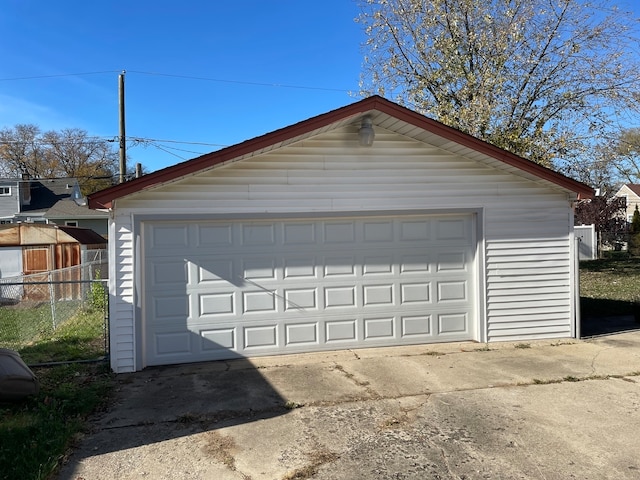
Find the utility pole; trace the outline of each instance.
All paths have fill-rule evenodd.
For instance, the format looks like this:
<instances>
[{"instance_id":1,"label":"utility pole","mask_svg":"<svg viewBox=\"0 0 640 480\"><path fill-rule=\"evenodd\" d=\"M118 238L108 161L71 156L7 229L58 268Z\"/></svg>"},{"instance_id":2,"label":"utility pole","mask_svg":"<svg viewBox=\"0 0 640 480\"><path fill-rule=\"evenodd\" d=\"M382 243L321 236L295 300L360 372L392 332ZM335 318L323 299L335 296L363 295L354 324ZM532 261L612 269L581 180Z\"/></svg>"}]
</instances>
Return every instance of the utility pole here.
<instances>
[{"instance_id":1,"label":"utility pole","mask_svg":"<svg viewBox=\"0 0 640 480\"><path fill-rule=\"evenodd\" d=\"M124 183L126 174L126 147L125 124L125 101L124 78L126 71L123 70L119 77L119 183Z\"/></svg>"}]
</instances>

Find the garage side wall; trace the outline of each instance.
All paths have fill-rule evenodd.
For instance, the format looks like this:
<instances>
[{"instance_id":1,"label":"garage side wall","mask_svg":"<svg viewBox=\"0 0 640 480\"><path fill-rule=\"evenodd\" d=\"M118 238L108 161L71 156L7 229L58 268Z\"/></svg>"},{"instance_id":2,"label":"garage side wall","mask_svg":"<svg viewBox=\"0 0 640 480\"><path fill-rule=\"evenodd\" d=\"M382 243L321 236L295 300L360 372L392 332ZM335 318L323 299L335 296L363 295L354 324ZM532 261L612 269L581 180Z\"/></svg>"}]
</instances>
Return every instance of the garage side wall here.
<instances>
[{"instance_id":1,"label":"garage side wall","mask_svg":"<svg viewBox=\"0 0 640 480\"><path fill-rule=\"evenodd\" d=\"M134 301L134 294L137 290L134 286L134 247L132 222L130 213L124 213L118 210L118 214L109 220L109 290L110 297L109 306L111 368L118 373L135 371L135 323L134 318L136 305Z\"/></svg>"},{"instance_id":2,"label":"garage side wall","mask_svg":"<svg viewBox=\"0 0 640 480\"><path fill-rule=\"evenodd\" d=\"M182 215L195 216L232 215L324 214L353 212L422 212L445 213L455 210L480 212L482 238L478 238L479 280L478 309L481 327L477 341L516 340L572 336L573 332L573 281L571 255L571 207L568 192L540 181L533 181L442 150L391 132L377 130L374 146L367 148L354 145L354 128L344 128L271 152L232 163L118 200L110 234L113 263L111 317L112 367L120 373L143 368L136 364L136 298L140 259L136 259L134 221L136 217L167 215L174 219Z\"/></svg>"}]
</instances>

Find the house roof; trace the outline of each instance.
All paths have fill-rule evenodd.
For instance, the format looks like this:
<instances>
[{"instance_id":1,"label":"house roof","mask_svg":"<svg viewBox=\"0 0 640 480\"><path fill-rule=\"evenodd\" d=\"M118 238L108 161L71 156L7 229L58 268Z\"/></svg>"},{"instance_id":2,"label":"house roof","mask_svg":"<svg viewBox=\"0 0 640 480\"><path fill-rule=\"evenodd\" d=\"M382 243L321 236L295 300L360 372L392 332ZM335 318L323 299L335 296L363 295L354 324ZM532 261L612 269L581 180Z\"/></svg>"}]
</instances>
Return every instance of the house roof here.
<instances>
[{"instance_id":1,"label":"house roof","mask_svg":"<svg viewBox=\"0 0 640 480\"><path fill-rule=\"evenodd\" d=\"M108 212L91 210L85 205L79 205L72 199L67 198L57 201L44 215L44 217L50 219L93 218L108 218Z\"/></svg>"},{"instance_id":2,"label":"house roof","mask_svg":"<svg viewBox=\"0 0 640 480\"><path fill-rule=\"evenodd\" d=\"M640 184L625 184L626 187L638 196L640 196Z\"/></svg>"},{"instance_id":3,"label":"house roof","mask_svg":"<svg viewBox=\"0 0 640 480\"><path fill-rule=\"evenodd\" d=\"M157 171L125 183L120 184L95 193L88 197L88 204L91 209L111 208L115 200L143 190L152 188L171 181L209 169L217 165L267 152L323 132L353 123L368 114L372 119L373 124L434 145L447 150L453 150L462 155L480 154L493 166L526 176L534 180L544 180L576 194L580 198L591 198L595 191L587 185L567 177L559 173L506 151L378 96L372 96L365 99L258 137Z\"/></svg>"},{"instance_id":4,"label":"house roof","mask_svg":"<svg viewBox=\"0 0 640 480\"><path fill-rule=\"evenodd\" d=\"M23 207L22 211L27 212L41 211L49 209L56 204L59 200L71 198L74 192L74 188L77 184L76 178L54 178L52 179L30 179L31 199L30 204Z\"/></svg>"}]
</instances>

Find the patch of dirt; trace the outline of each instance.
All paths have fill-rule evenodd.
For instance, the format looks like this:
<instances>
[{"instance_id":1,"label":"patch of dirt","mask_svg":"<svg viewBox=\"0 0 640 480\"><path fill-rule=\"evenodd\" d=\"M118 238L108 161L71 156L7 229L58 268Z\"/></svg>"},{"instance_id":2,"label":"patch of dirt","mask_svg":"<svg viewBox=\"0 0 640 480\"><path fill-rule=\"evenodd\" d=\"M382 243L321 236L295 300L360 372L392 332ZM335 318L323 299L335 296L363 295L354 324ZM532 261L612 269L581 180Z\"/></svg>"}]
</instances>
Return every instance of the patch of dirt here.
<instances>
[{"instance_id":1,"label":"patch of dirt","mask_svg":"<svg viewBox=\"0 0 640 480\"><path fill-rule=\"evenodd\" d=\"M236 470L234 453L236 452L237 448L234 440L230 437L222 435L216 431L205 432L206 438L205 437L206 444L202 449L203 453L228 467L232 471Z\"/></svg>"},{"instance_id":2,"label":"patch of dirt","mask_svg":"<svg viewBox=\"0 0 640 480\"><path fill-rule=\"evenodd\" d=\"M339 458L339 454L325 450L319 450L309 454L309 463L305 466L297 469L285 475L282 480L306 480L317 474L321 466L327 463L333 462Z\"/></svg>"}]
</instances>

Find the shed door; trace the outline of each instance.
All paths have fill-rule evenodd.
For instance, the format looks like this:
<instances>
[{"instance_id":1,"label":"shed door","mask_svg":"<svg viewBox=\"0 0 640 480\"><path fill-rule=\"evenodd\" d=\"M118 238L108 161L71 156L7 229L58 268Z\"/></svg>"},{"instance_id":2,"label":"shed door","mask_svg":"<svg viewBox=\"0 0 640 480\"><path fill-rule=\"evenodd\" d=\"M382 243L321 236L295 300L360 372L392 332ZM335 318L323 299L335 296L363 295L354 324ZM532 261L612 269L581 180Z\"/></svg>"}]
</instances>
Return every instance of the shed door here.
<instances>
[{"instance_id":1,"label":"shed door","mask_svg":"<svg viewBox=\"0 0 640 480\"><path fill-rule=\"evenodd\" d=\"M476 337L476 308L475 232L472 215L426 216L398 216L306 219L181 222L145 222L143 229L144 258L143 347L145 365L154 365L261 355L366 347L469 340Z\"/></svg>"}]
</instances>

